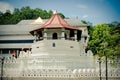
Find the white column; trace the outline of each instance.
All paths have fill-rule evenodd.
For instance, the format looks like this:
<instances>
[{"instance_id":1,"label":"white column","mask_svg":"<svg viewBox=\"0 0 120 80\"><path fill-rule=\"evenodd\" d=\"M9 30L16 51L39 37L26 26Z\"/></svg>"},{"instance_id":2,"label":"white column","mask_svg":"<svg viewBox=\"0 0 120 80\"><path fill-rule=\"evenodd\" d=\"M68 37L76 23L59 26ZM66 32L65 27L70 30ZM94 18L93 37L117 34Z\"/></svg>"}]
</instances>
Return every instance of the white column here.
<instances>
[{"instance_id":1,"label":"white column","mask_svg":"<svg viewBox=\"0 0 120 80\"><path fill-rule=\"evenodd\" d=\"M81 35L81 42L84 43L84 35Z\"/></svg>"},{"instance_id":2,"label":"white column","mask_svg":"<svg viewBox=\"0 0 120 80\"><path fill-rule=\"evenodd\" d=\"M44 29L44 40L47 40L47 29Z\"/></svg>"},{"instance_id":3,"label":"white column","mask_svg":"<svg viewBox=\"0 0 120 80\"><path fill-rule=\"evenodd\" d=\"M9 49L9 53L10 55L10 51Z\"/></svg>"},{"instance_id":4,"label":"white column","mask_svg":"<svg viewBox=\"0 0 120 80\"><path fill-rule=\"evenodd\" d=\"M87 37L86 44L89 40L90 36L88 34Z\"/></svg>"},{"instance_id":5,"label":"white column","mask_svg":"<svg viewBox=\"0 0 120 80\"><path fill-rule=\"evenodd\" d=\"M34 42L36 42L37 38L37 33L38 32L34 31Z\"/></svg>"},{"instance_id":6,"label":"white column","mask_svg":"<svg viewBox=\"0 0 120 80\"><path fill-rule=\"evenodd\" d=\"M44 40L47 40L47 34L48 33L44 32Z\"/></svg>"},{"instance_id":7,"label":"white column","mask_svg":"<svg viewBox=\"0 0 120 80\"><path fill-rule=\"evenodd\" d=\"M77 30L75 30L74 33L75 41L77 41Z\"/></svg>"},{"instance_id":8,"label":"white column","mask_svg":"<svg viewBox=\"0 0 120 80\"><path fill-rule=\"evenodd\" d=\"M65 30L66 29L62 28L61 37L62 40L65 40Z\"/></svg>"},{"instance_id":9,"label":"white column","mask_svg":"<svg viewBox=\"0 0 120 80\"><path fill-rule=\"evenodd\" d=\"M16 54L17 52L17 57L18 59L19 50L17 50Z\"/></svg>"}]
</instances>

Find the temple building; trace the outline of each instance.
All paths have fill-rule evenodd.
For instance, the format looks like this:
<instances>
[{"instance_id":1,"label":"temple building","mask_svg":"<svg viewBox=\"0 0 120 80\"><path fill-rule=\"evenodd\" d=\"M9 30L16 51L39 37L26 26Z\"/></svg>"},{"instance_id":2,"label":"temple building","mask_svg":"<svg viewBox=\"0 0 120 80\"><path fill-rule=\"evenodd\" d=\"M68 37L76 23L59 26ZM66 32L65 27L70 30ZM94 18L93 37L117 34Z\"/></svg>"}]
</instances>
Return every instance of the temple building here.
<instances>
[{"instance_id":1,"label":"temple building","mask_svg":"<svg viewBox=\"0 0 120 80\"><path fill-rule=\"evenodd\" d=\"M0 25L0 53L2 54L6 54L11 53L15 51L15 52L19 53L22 49L27 50L31 49L31 45L35 40L34 41L35 36L31 36L35 33L35 30L33 34L33 31L30 33L31 30L37 29L35 28L42 25L49 19L44 19L44 20L39 17L38 19L34 20L23 20L18 23L19 24L13 25ZM76 32L78 32L76 36L79 37L76 39L80 41L81 37L85 38L85 40L88 36L89 38L87 30L88 25L82 23L79 19L74 18L72 19L65 19L64 22L65 24L63 25L62 24L58 22L56 22L60 24L59 25L61 25L63 26L60 26L59 28L64 31L65 29L65 35L63 32L63 35L61 34L59 29L54 27L53 26L53 31L54 29L60 32L56 34L58 35L55 34L57 33L54 33L54 39L56 35L59 39L61 36L59 35L65 36L65 37L70 39L70 38L72 39L73 38L75 33L74 30L76 29L72 30L71 27L61 27L64 26L65 25L69 26L66 23L66 22L73 26L75 26L75 28L79 28L81 30L76 30ZM45 40L44 34L46 33L42 33L48 28L49 31L49 28L50 27L43 27L39 33L40 33L39 36L44 36L39 38L39 39L44 37ZM49 36L47 37L52 39L52 34L51 36L47 35ZM52 22L48 22L47 24L51 23ZM68 31L69 28L70 32ZM51 32L47 33L49 34ZM82 31L82 35L81 33ZM70 36L69 34L70 33Z\"/></svg>"},{"instance_id":2,"label":"temple building","mask_svg":"<svg viewBox=\"0 0 120 80\"><path fill-rule=\"evenodd\" d=\"M105 66L104 61L101 65L102 69L101 71L101 75L98 73L100 72L99 67L99 63L97 59L98 58L95 58L90 50L86 52L85 51L85 47L87 46L87 42L89 41L88 29L88 25L84 24L78 19L62 19L59 15L58 13L54 13L50 19L44 19L44 20L39 17L37 20L23 20L17 24L15 25L0 25L0 48L1 63L1 79L8 80L60 80L99 80L101 76L103 80L105 80L105 75L106 77L105 70ZM120 76L119 67L114 68L109 65L108 64L109 69L108 71L109 73L108 78L111 80L119 80Z\"/></svg>"}]
</instances>

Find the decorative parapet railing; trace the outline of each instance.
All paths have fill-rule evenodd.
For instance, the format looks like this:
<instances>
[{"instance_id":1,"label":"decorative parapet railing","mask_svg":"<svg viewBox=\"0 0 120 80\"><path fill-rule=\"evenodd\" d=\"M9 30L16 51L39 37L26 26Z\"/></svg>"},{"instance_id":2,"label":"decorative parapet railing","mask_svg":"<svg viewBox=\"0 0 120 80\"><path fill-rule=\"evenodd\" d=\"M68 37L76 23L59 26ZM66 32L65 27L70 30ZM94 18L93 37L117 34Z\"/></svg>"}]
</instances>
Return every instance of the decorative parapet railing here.
<instances>
[{"instance_id":1,"label":"decorative parapet railing","mask_svg":"<svg viewBox=\"0 0 120 80\"><path fill-rule=\"evenodd\" d=\"M5 58L4 63L3 73L3 77L48 77L57 78L55 77L60 78L74 78L89 77L96 77L98 78L97 80L99 79L99 73L99 69L88 69L90 68L86 69L58 69L60 68L56 69L44 69L40 68L36 69L32 68L28 67L30 68L26 68L25 64L23 62L24 59L28 59L26 57L30 56L31 52L29 51L26 52L22 51L21 50L19 57L21 58L7 57ZM110 78L114 78L116 79L112 79L115 80L117 79L115 78L119 78L118 80L120 79L120 68L119 67L117 68L112 68L108 69L108 77ZM106 74L105 69L102 68L102 75L101 73L102 78L105 78ZM87 55L88 56L92 56L90 51ZM80 55L83 56L87 56L85 55ZM0 69L1 71L1 67Z\"/></svg>"},{"instance_id":2,"label":"decorative parapet railing","mask_svg":"<svg viewBox=\"0 0 120 80\"><path fill-rule=\"evenodd\" d=\"M58 37L55 39L51 38L53 37L45 37L43 38L37 39L35 40L38 41L44 40L44 38L46 39L47 40L59 40L63 39L63 37ZM75 37L70 37L68 38L64 38L66 40L71 40L75 41Z\"/></svg>"},{"instance_id":3,"label":"decorative parapet railing","mask_svg":"<svg viewBox=\"0 0 120 80\"><path fill-rule=\"evenodd\" d=\"M10 69L8 70L4 70L4 75L2 76L7 77L50 77L65 78L73 78L88 77L99 77L99 71L95 69L78 69L80 70L73 69L75 70L67 69L58 69L60 70L56 69L33 69L29 70L31 69L25 70L20 70L14 69ZM108 72L108 77L113 77L120 78L120 67L119 69L117 68L118 69L113 69ZM102 73L101 77L105 77L106 76L105 71L102 71Z\"/></svg>"}]
</instances>

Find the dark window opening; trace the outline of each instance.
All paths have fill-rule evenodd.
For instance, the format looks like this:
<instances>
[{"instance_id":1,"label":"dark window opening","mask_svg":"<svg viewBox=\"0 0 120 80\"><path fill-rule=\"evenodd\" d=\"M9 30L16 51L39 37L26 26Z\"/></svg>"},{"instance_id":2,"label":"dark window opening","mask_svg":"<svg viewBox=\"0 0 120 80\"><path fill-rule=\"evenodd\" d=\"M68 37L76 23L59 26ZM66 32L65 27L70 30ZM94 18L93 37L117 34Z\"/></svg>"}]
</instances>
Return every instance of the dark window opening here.
<instances>
[{"instance_id":1,"label":"dark window opening","mask_svg":"<svg viewBox=\"0 0 120 80\"><path fill-rule=\"evenodd\" d=\"M42 40L43 39L43 35L41 31L37 33L39 34L38 39L38 40Z\"/></svg>"},{"instance_id":2,"label":"dark window opening","mask_svg":"<svg viewBox=\"0 0 120 80\"><path fill-rule=\"evenodd\" d=\"M69 37L70 35L70 40L75 40L74 35L74 30L70 30L70 34Z\"/></svg>"},{"instance_id":3,"label":"dark window opening","mask_svg":"<svg viewBox=\"0 0 120 80\"><path fill-rule=\"evenodd\" d=\"M84 42L86 42L87 38L87 36L84 37Z\"/></svg>"},{"instance_id":4,"label":"dark window opening","mask_svg":"<svg viewBox=\"0 0 120 80\"><path fill-rule=\"evenodd\" d=\"M38 46L37 48L39 48Z\"/></svg>"},{"instance_id":5,"label":"dark window opening","mask_svg":"<svg viewBox=\"0 0 120 80\"><path fill-rule=\"evenodd\" d=\"M77 39L78 41L81 40L81 35L82 31L78 31L77 34Z\"/></svg>"},{"instance_id":6,"label":"dark window opening","mask_svg":"<svg viewBox=\"0 0 120 80\"><path fill-rule=\"evenodd\" d=\"M57 33L53 33L52 39L53 38L54 39L58 39Z\"/></svg>"},{"instance_id":7,"label":"dark window opening","mask_svg":"<svg viewBox=\"0 0 120 80\"><path fill-rule=\"evenodd\" d=\"M65 39L67 39L67 35L65 33Z\"/></svg>"},{"instance_id":8,"label":"dark window opening","mask_svg":"<svg viewBox=\"0 0 120 80\"><path fill-rule=\"evenodd\" d=\"M70 48L75 48L72 46L70 46Z\"/></svg>"},{"instance_id":9,"label":"dark window opening","mask_svg":"<svg viewBox=\"0 0 120 80\"><path fill-rule=\"evenodd\" d=\"M70 37L74 37L74 30L70 30Z\"/></svg>"},{"instance_id":10,"label":"dark window opening","mask_svg":"<svg viewBox=\"0 0 120 80\"><path fill-rule=\"evenodd\" d=\"M56 46L54 42L53 45L54 48Z\"/></svg>"}]
</instances>

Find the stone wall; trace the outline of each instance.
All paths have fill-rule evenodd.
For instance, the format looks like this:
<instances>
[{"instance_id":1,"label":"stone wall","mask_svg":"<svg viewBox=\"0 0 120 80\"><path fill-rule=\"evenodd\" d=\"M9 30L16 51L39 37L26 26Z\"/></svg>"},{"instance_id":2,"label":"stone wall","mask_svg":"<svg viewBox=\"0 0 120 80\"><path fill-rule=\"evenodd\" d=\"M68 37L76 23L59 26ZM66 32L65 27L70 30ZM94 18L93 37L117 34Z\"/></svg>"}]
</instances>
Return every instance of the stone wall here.
<instances>
[{"instance_id":1,"label":"stone wall","mask_svg":"<svg viewBox=\"0 0 120 80\"><path fill-rule=\"evenodd\" d=\"M84 53L79 55L73 55L70 57L69 55L65 56L60 56L62 55L57 56L53 55L46 55L36 56L32 56L32 53L29 51L21 51L19 57L17 58L15 58L11 56L5 57L4 61L3 68L0 67L0 70L4 69L3 70L3 77L2 75L3 80L38 80L89 80L99 80L100 76L99 75L99 64L97 58L95 59L91 52L92 51L88 51L88 53ZM119 67L120 65L116 65L116 67L112 67L110 64L111 61L108 61L108 76L109 80L120 80L120 69ZM102 61L101 66L101 72L102 80L105 80L106 74L105 64L104 61ZM51 66L48 65L48 63L49 61ZM66 62L68 61L72 62L70 63ZM1 75L1 70L0 72L0 77ZM0 65L1 67L1 63Z\"/></svg>"},{"instance_id":2,"label":"stone wall","mask_svg":"<svg viewBox=\"0 0 120 80\"><path fill-rule=\"evenodd\" d=\"M18 77L17 73L18 71L13 70L11 74L15 75L13 76L7 76L7 73L4 73L4 77L3 75L4 80L22 80L20 79L25 80L89 80L87 79L92 80L99 80L100 76L99 78L99 72L96 70L26 70L22 71L22 72ZM114 70L110 70L112 71L107 74L109 74L108 76L108 80L120 80L120 72L119 72L120 70L118 69L112 69ZM102 71L105 73L102 73L102 80L106 80L105 71Z\"/></svg>"}]
</instances>

